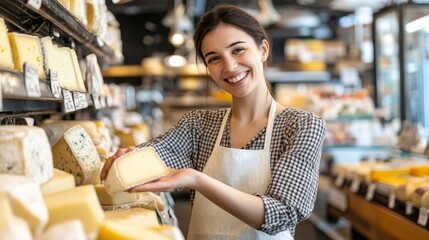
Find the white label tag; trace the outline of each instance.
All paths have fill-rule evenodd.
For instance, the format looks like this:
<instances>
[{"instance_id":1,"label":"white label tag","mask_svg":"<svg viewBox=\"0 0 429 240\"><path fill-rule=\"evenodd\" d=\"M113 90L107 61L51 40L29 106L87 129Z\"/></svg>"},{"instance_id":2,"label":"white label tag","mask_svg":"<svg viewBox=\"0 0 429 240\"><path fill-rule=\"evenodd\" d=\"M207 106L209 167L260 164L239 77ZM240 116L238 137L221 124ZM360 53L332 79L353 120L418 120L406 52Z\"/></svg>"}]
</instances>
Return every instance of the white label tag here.
<instances>
[{"instance_id":1,"label":"white label tag","mask_svg":"<svg viewBox=\"0 0 429 240\"><path fill-rule=\"evenodd\" d=\"M418 224L424 226L426 226L428 219L428 209L427 209L423 207L422 206L419 210Z\"/></svg>"},{"instance_id":2,"label":"white label tag","mask_svg":"<svg viewBox=\"0 0 429 240\"><path fill-rule=\"evenodd\" d=\"M344 180L345 178L344 173L343 175L342 173L338 175L335 181L335 185L338 187L340 187L344 184Z\"/></svg>"},{"instance_id":3,"label":"white label tag","mask_svg":"<svg viewBox=\"0 0 429 240\"><path fill-rule=\"evenodd\" d=\"M100 96L99 99L101 104L101 108L106 108L107 106L106 101L106 97L104 96Z\"/></svg>"},{"instance_id":4,"label":"white label tag","mask_svg":"<svg viewBox=\"0 0 429 240\"><path fill-rule=\"evenodd\" d=\"M39 80L38 75L38 69L37 67L33 65L28 63L24 63L24 77L26 92L28 97L40 97L41 95Z\"/></svg>"},{"instance_id":5,"label":"white label tag","mask_svg":"<svg viewBox=\"0 0 429 240\"><path fill-rule=\"evenodd\" d=\"M395 194L391 193L390 192L388 202L388 206L391 210L392 209L395 207L396 200L396 198Z\"/></svg>"},{"instance_id":6,"label":"white label tag","mask_svg":"<svg viewBox=\"0 0 429 240\"><path fill-rule=\"evenodd\" d=\"M66 113L70 112L75 111L75 108L72 93L68 90L63 89L64 105L64 110Z\"/></svg>"},{"instance_id":7,"label":"white label tag","mask_svg":"<svg viewBox=\"0 0 429 240\"><path fill-rule=\"evenodd\" d=\"M94 108L97 109L101 109L102 107L100 102L100 98L99 95L93 94L92 96Z\"/></svg>"},{"instance_id":8,"label":"white label tag","mask_svg":"<svg viewBox=\"0 0 429 240\"><path fill-rule=\"evenodd\" d=\"M40 9L42 2L42 0L28 0L27 2L27 6L28 5L38 10Z\"/></svg>"},{"instance_id":9,"label":"white label tag","mask_svg":"<svg viewBox=\"0 0 429 240\"><path fill-rule=\"evenodd\" d=\"M84 93L77 92L73 92L73 97L76 110L83 109L88 107L88 102Z\"/></svg>"},{"instance_id":10,"label":"white label tag","mask_svg":"<svg viewBox=\"0 0 429 240\"><path fill-rule=\"evenodd\" d=\"M357 177L355 177L352 182L350 189L350 191L354 192L354 193L358 192L360 185L361 182L359 178Z\"/></svg>"},{"instance_id":11,"label":"white label tag","mask_svg":"<svg viewBox=\"0 0 429 240\"><path fill-rule=\"evenodd\" d=\"M3 97L3 90L2 85L3 87L3 82L5 79L4 73L0 73L0 111L4 110L3 109L3 101L2 103Z\"/></svg>"},{"instance_id":12,"label":"white label tag","mask_svg":"<svg viewBox=\"0 0 429 240\"><path fill-rule=\"evenodd\" d=\"M53 70L51 70L49 71L50 75L49 77L50 79L50 85L52 94L54 97L55 98L60 98L61 96L61 89L58 78L58 72Z\"/></svg>"},{"instance_id":13,"label":"white label tag","mask_svg":"<svg viewBox=\"0 0 429 240\"><path fill-rule=\"evenodd\" d=\"M348 205L347 196L344 192L336 188L329 188L328 191L328 203L329 203L336 208L344 212L348 209Z\"/></svg>"},{"instance_id":14,"label":"white label tag","mask_svg":"<svg viewBox=\"0 0 429 240\"><path fill-rule=\"evenodd\" d=\"M413 212L413 204L411 202L407 201L406 203L406 207L405 214L407 215L411 215Z\"/></svg>"},{"instance_id":15,"label":"white label tag","mask_svg":"<svg viewBox=\"0 0 429 240\"><path fill-rule=\"evenodd\" d=\"M370 184L367 189L366 196L365 195L366 200L371 201L373 199L375 190L376 188L375 184Z\"/></svg>"}]
</instances>

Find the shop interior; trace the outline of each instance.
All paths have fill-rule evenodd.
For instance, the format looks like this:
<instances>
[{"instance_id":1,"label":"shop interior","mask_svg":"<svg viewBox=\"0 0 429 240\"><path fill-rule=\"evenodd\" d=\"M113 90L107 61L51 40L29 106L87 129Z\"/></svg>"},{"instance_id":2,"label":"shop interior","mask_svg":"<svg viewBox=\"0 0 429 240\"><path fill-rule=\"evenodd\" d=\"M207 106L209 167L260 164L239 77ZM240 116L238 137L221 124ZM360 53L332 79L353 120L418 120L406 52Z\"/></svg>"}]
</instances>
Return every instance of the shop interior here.
<instances>
[{"instance_id":1,"label":"shop interior","mask_svg":"<svg viewBox=\"0 0 429 240\"><path fill-rule=\"evenodd\" d=\"M223 2L240 6L250 13L265 27L272 45L272 57L265 74L272 85L275 99L283 105L316 113L326 121L327 127L320 164L319 189L312 216L297 226L295 239L429 239L429 11L429 1L423 0L158 0L6 0L0 2L0 124L9 126L28 125L45 129L55 162L57 144L74 122L79 122L88 133L100 165L119 149L136 145L164 132L191 109L216 109L230 107L231 97L212 82L205 66L197 61L192 36L196 23L207 10ZM186 239L191 211L189 191L183 189L170 193L154 193L118 204L109 198L105 203L97 203L105 212L122 208L150 209L153 213L145 213L146 219L132 219L149 231L165 233L166 239ZM30 228L30 240L47 233L48 220L41 220L39 213L20 214L1 194L10 190L0 188L0 205L14 210L8 215L0 210L0 218L16 220ZM83 239L95 239L91 227L94 221L107 228L100 214L75 217L100 219L83 221L83 226L73 232L83 232ZM0 150L9 151L12 128L3 130L0 125ZM0 157L0 176L10 170L8 157ZM21 151L26 152L24 143L19 143ZM24 153L20 162L28 161ZM85 183L76 181L74 188Z\"/></svg>"}]
</instances>

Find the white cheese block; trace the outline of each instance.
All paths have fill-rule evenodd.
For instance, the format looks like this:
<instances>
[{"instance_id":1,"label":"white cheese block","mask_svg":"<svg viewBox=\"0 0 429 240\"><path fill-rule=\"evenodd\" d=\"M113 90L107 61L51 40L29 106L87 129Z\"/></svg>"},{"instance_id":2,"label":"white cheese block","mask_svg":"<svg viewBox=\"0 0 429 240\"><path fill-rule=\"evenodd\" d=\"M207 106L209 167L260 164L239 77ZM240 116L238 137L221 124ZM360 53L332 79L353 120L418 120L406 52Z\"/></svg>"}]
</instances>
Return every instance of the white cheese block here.
<instances>
[{"instance_id":1,"label":"white cheese block","mask_svg":"<svg viewBox=\"0 0 429 240\"><path fill-rule=\"evenodd\" d=\"M8 33L11 48L14 62L15 69L20 72L24 72L23 65L26 62L31 64L38 68L38 75L40 79L46 79L45 73L43 69L43 59L41 49L40 39L36 36L12 32Z\"/></svg>"},{"instance_id":2,"label":"white cheese block","mask_svg":"<svg viewBox=\"0 0 429 240\"><path fill-rule=\"evenodd\" d=\"M38 185L28 178L23 176L6 174L0 174L0 193L6 193L8 196L14 213L19 217L26 220L34 236L35 235L39 235L42 231L48 221L48 212Z\"/></svg>"},{"instance_id":3,"label":"white cheese block","mask_svg":"<svg viewBox=\"0 0 429 240\"><path fill-rule=\"evenodd\" d=\"M7 194L3 193L0 193L0 239L15 240L32 240L32 236L29 228L27 223L22 219L15 216L9 201Z\"/></svg>"},{"instance_id":4,"label":"white cheese block","mask_svg":"<svg viewBox=\"0 0 429 240\"><path fill-rule=\"evenodd\" d=\"M99 230L98 240L109 240L113 239L122 240L148 239L165 240L169 240L171 239L155 231L148 228L143 228L138 225L124 223L111 221L104 221Z\"/></svg>"},{"instance_id":5,"label":"white cheese block","mask_svg":"<svg viewBox=\"0 0 429 240\"><path fill-rule=\"evenodd\" d=\"M63 137L52 147L52 151L54 160L54 167L69 173L73 175L75 178L76 185L92 184L96 184L100 183L100 174L101 162L95 147L88 134L81 125L77 125L70 128L65 132Z\"/></svg>"},{"instance_id":6,"label":"white cheese block","mask_svg":"<svg viewBox=\"0 0 429 240\"><path fill-rule=\"evenodd\" d=\"M56 54L56 58L55 56L56 61L55 65L57 69L58 73L58 78L60 86L65 89L69 90L83 92L87 92L82 78L78 78L76 73L74 61L72 55L72 50L67 47L62 47L58 48L55 44L54 47Z\"/></svg>"},{"instance_id":7,"label":"white cheese block","mask_svg":"<svg viewBox=\"0 0 429 240\"><path fill-rule=\"evenodd\" d=\"M42 128L34 126L16 125L2 125L0 128L0 173L24 175L34 180L38 184L46 183L53 175L53 161L51 149L45 132Z\"/></svg>"},{"instance_id":8,"label":"white cheese block","mask_svg":"<svg viewBox=\"0 0 429 240\"><path fill-rule=\"evenodd\" d=\"M153 210L146 209L142 208L132 208L130 209L124 209L112 211L107 211L105 212L106 218L104 218L108 221L119 222L129 224L133 224L137 225L141 227L154 226L158 226L160 225L158 219L157 213Z\"/></svg>"},{"instance_id":9,"label":"white cheese block","mask_svg":"<svg viewBox=\"0 0 429 240\"><path fill-rule=\"evenodd\" d=\"M51 145L52 146L62 137L66 131L72 127L77 125L81 125L89 135L94 145L98 145L101 141L101 137L98 131L98 129L96 125L93 121L85 120L65 120L67 121L62 121L46 123L41 126L46 132L48 138Z\"/></svg>"},{"instance_id":10,"label":"white cheese block","mask_svg":"<svg viewBox=\"0 0 429 240\"><path fill-rule=\"evenodd\" d=\"M49 213L49 219L48 226L53 226L60 223L75 219L80 220L83 224L87 236L96 236L98 228L105 217L105 215L98 201L94 186L90 185L83 185L75 188L51 194L44 197L45 202Z\"/></svg>"},{"instance_id":11,"label":"white cheese block","mask_svg":"<svg viewBox=\"0 0 429 240\"><path fill-rule=\"evenodd\" d=\"M86 234L83 225L81 221L77 219L73 219L73 220L66 221L58 223L50 227L41 235L36 238L36 240L87 240Z\"/></svg>"},{"instance_id":12,"label":"white cheese block","mask_svg":"<svg viewBox=\"0 0 429 240\"><path fill-rule=\"evenodd\" d=\"M69 9L72 14L84 25L86 26L87 25L86 6L85 1L87 0L70 0L70 7Z\"/></svg>"},{"instance_id":13,"label":"white cheese block","mask_svg":"<svg viewBox=\"0 0 429 240\"><path fill-rule=\"evenodd\" d=\"M421 185L423 186L419 186L411 195L411 201L415 207L424 207L428 209L429 209L429 185Z\"/></svg>"},{"instance_id":14,"label":"white cheese block","mask_svg":"<svg viewBox=\"0 0 429 240\"><path fill-rule=\"evenodd\" d=\"M112 195L112 194L126 190L136 186L142 184L155 180L167 174L168 173L168 169L153 147L146 147L144 148L135 150L125 154L114 161L109 171L104 184L107 192Z\"/></svg>"},{"instance_id":15,"label":"white cheese block","mask_svg":"<svg viewBox=\"0 0 429 240\"><path fill-rule=\"evenodd\" d=\"M54 168L54 173L52 178L47 182L41 185L40 188L42 195L46 195L70 189L76 187L75 180L74 176L73 175L61 170Z\"/></svg>"},{"instance_id":16,"label":"white cheese block","mask_svg":"<svg viewBox=\"0 0 429 240\"><path fill-rule=\"evenodd\" d=\"M14 64L12 54L12 52L8 37L8 31L7 27L3 18L0 18L0 66L5 68L14 69Z\"/></svg>"},{"instance_id":17,"label":"white cheese block","mask_svg":"<svg viewBox=\"0 0 429 240\"><path fill-rule=\"evenodd\" d=\"M74 49L69 49L71 58L72 59L73 67L76 77L76 83L78 86L81 92L86 92L85 83L84 83L82 71L81 71L77 55Z\"/></svg>"}]
</instances>

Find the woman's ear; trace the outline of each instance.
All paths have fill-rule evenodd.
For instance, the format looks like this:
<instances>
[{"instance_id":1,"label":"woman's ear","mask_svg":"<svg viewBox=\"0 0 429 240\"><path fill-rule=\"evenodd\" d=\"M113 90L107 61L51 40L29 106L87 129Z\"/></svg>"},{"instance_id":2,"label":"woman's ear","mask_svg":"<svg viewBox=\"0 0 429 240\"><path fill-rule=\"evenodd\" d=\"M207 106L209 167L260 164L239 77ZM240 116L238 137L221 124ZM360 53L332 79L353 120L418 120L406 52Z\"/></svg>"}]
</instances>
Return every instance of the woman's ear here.
<instances>
[{"instance_id":1,"label":"woman's ear","mask_svg":"<svg viewBox=\"0 0 429 240\"><path fill-rule=\"evenodd\" d=\"M268 59L269 53L269 46L270 48L268 41L265 39L263 39L260 46L261 56L263 62L264 62Z\"/></svg>"}]
</instances>

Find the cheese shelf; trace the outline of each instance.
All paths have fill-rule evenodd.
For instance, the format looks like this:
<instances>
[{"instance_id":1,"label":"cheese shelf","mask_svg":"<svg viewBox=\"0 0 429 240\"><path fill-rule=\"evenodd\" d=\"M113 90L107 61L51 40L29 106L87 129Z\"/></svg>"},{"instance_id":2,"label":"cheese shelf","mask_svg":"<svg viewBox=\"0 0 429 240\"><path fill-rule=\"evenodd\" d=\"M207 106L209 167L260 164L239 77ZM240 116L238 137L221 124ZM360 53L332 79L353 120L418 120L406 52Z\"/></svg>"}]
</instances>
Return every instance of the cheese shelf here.
<instances>
[{"instance_id":1,"label":"cheese shelf","mask_svg":"<svg viewBox=\"0 0 429 240\"><path fill-rule=\"evenodd\" d=\"M54 39L65 45L71 45L76 44L76 47L82 51L85 55L93 53L100 57L100 60L108 64L118 64L122 62L122 57L118 57L111 48L104 44L102 40L90 32L79 20L63 7L59 1L53 0L41 0L41 6L37 10L27 5L28 0L15 0L13 1L0 1L0 16L6 19L7 22L20 31L29 34L37 35L42 37L55 35L55 31L59 33L59 38Z\"/></svg>"}]
</instances>

